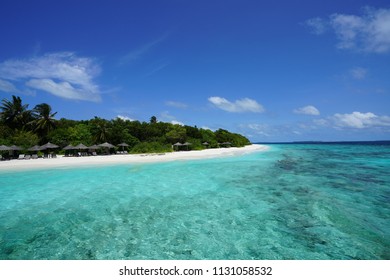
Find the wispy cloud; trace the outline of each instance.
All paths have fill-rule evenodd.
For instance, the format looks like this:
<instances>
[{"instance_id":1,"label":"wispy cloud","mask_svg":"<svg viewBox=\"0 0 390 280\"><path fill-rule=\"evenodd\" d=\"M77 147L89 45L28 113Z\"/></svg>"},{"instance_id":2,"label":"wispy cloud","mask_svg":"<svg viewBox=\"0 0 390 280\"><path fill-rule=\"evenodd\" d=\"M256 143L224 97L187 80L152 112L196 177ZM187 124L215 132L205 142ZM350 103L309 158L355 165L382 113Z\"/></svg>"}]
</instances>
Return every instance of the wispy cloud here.
<instances>
[{"instance_id":1,"label":"wispy cloud","mask_svg":"<svg viewBox=\"0 0 390 280\"><path fill-rule=\"evenodd\" d=\"M312 115L320 115L320 111L315 107L311 105L307 105L309 106L302 107L294 110L293 112L297 114Z\"/></svg>"},{"instance_id":2,"label":"wispy cloud","mask_svg":"<svg viewBox=\"0 0 390 280\"><path fill-rule=\"evenodd\" d=\"M19 91L11 82L4 80L0 79L0 91L6 92L9 93L16 93L16 94L20 93L20 89Z\"/></svg>"},{"instance_id":3,"label":"wispy cloud","mask_svg":"<svg viewBox=\"0 0 390 280\"><path fill-rule=\"evenodd\" d=\"M162 70L168 66L170 64L167 62L160 64L155 67L144 75L144 77L148 77Z\"/></svg>"},{"instance_id":4,"label":"wispy cloud","mask_svg":"<svg viewBox=\"0 0 390 280\"><path fill-rule=\"evenodd\" d=\"M349 72L352 78L356 79L357 80L361 80L365 79L365 78L367 74L367 70L363 68L359 67L354 67L356 68L351 69Z\"/></svg>"},{"instance_id":5,"label":"wispy cloud","mask_svg":"<svg viewBox=\"0 0 390 280\"><path fill-rule=\"evenodd\" d=\"M164 41L169 35L168 31L158 38L152 41L138 47L130 51L126 54L120 58L120 63L121 65L125 64L141 59L145 54L149 52L157 45Z\"/></svg>"},{"instance_id":6,"label":"wispy cloud","mask_svg":"<svg viewBox=\"0 0 390 280\"><path fill-rule=\"evenodd\" d=\"M161 113L159 119L163 122L168 122L173 124L182 125L183 127L184 123L181 122L176 119L177 118L173 116L167 111L165 111Z\"/></svg>"},{"instance_id":7,"label":"wispy cloud","mask_svg":"<svg viewBox=\"0 0 390 280\"><path fill-rule=\"evenodd\" d=\"M309 27L309 28L313 34L319 35L324 34L327 28L327 23L325 20L318 17L315 18L312 18L307 20L305 23L306 26Z\"/></svg>"},{"instance_id":8,"label":"wispy cloud","mask_svg":"<svg viewBox=\"0 0 390 280\"><path fill-rule=\"evenodd\" d=\"M378 9L366 7L362 15L343 14L337 13L330 15L328 19L313 18L306 21L306 25L312 28L315 34L321 34L325 32L328 26L335 33L339 40L337 47L343 49L355 50L374 53L385 53L390 51L390 9Z\"/></svg>"},{"instance_id":9,"label":"wispy cloud","mask_svg":"<svg viewBox=\"0 0 390 280\"><path fill-rule=\"evenodd\" d=\"M34 89L41 90L62 98L78 100L92 101L97 102L101 100L99 86L93 81L100 73L101 69L94 59L85 57L79 57L71 52L48 53L42 56L25 59L11 59L0 63L0 77L8 83L8 88L15 83L24 83L28 90Z\"/></svg>"},{"instance_id":10,"label":"wispy cloud","mask_svg":"<svg viewBox=\"0 0 390 280\"><path fill-rule=\"evenodd\" d=\"M167 101L164 103L168 106L177 108L181 109L185 109L189 106L186 104L181 102L173 101Z\"/></svg>"},{"instance_id":11,"label":"wispy cloud","mask_svg":"<svg viewBox=\"0 0 390 280\"><path fill-rule=\"evenodd\" d=\"M233 102L221 97L214 96L209 98L208 97L208 101L218 108L225 111L230 112L238 113L245 112L250 112L259 113L264 112L264 110L263 106L256 101L252 99L246 98L240 99Z\"/></svg>"}]
</instances>

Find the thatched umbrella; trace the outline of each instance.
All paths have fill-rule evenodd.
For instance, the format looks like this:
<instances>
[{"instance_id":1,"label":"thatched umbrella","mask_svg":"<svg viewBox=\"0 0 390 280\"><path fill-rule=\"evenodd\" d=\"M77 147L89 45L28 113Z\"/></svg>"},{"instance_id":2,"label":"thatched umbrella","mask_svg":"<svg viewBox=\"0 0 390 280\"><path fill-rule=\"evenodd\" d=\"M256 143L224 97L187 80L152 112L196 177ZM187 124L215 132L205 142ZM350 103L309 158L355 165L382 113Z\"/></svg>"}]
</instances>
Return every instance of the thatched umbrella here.
<instances>
[{"instance_id":1,"label":"thatched umbrella","mask_svg":"<svg viewBox=\"0 0 390 280\"><path fill-rule=\"evenodd\" d=\"M208 142L203 142L202 145L206 146L207 149L209 145L209 143Z\"/></svg>"},{"instance_id":2,"label":"thatched umbrella","mask_svg":"<svg viewBox=\"0 0 390 280\"><path fill-rule=\"evenodd\" d=\"M97 145L100 147L109 148L115 148L115 146L107 142L106 142L102 144Z\"/></svg>"},{"instance_id":3,"label":"thatched umbrella","mask_svg":"<svg viewBox=\"0 0 390 280\"><path fill-rule=\"evenodd\" d=\"M101 148L97 145L93 145L87 148L93 150L99 149Z\"/></svg>"},{"instance_id":4,"label":"thatched umbrella","mask_svg":"<svg viewBox=\"0 0 390 280\"><path fill-rule=\"evenodd\" d=\"M108 155L109 153L109 149L114 148L115 148L115 146L107 142L106 142L102 144L97 145L100 147L105 148L106 148L106 151Z\"/></svg>"},{"instance_id":5,"label":"thatched umbrella","mask_svg":"<svg viewBox=\"0 0 390 280\"><path fill-rule=\"evenodd\" d=\"M59 146L49 142L41 146L41 150L48 150L49 153L51 149L55 149L60 147ZM50 156L51 158L51 156L55 157L56 156L54 153L54 155L47 153L48 158Z\"/></svg>"},{"instance_id":6,"label":"thatched umbrella","mask_svg":"<svg viewBox=\"0 0 390 280\"><path fill-rule=\"evenodd\" d=\"M0 145L0 150L1 152L6 151L12 150L11 149L11 148L7 146L3 145Z\"/></svg>"},{"instance_id":7,"label":"thatched umbrella","mask_svg":"<svg viewBox=\"0 0 390 280\"><path fill-rule=\"evenodd\" d=\"M182 147L183 145L183 144L179 142L178 142L174 144L173 145L174 149L176 146L177 151L181 145Z\"/></svg>"},{"instance_id":8,"label":"thatched umbrella","mask_svg":"<svg viewBox=\"0 0 390 280\"><path fill-rule=\"evenodd\" d=\"M122 147L122 151L124 151L124 147L128 147L129 145L126 143L121 143L116 146L121 146Z\"/></svg>"},{"instance_id":9,"label":"thatched umbrella","mask_svg":"<svg viewBox=\"0 0 390 280\"><path fill-rule=\"evenodd\" d=\"M88 149L88 147L81 143L73 148L80 150L84 150ZM81 155L81 153L78 154Z\"/></svg>"},{"instance_id":10,"label":"thatched umbrella","mask_svg":"<svg viewBox=\"0 0 390 280\"><path fill-rule=\"evenodd\" d=\"M81 143L73 148L77 149L82 150L88 149L88 147Z\"/></svg>"},{"instance_id":11,"label":"thatched umbrella","mask_svg":"<svg viewBox=\"0 0 390 280\"><path fill-rule=\"evenodd\" d=\"M70 144L71 145L67 145L67 146L62 149L64 150L72 150L76 148L74 146Z\"/></svg>"},{"instance_id":12,"label":"thatched umbrella","mask_svg":"<svg viewBox=\"0 0 390 280\"><path fill-rule=\"evenodd\" d=\"M41 146L36 145L34 146L29 148L28 151L35 151L36 152L42 150L41 147Z\"/></svg>"},{"instance_id":13,"label":"thatched umbrella","mask_svg":"<svg viewBox=\"0 0 390 280\"><path fill-rule=\"evenodd\" d=\"M9 147L10 152L10 156L12 154L12 156L14 156L14 152L16 151L20 151L24 149L20 147L15 145L13 145ZM12 150L12 153L11 152Z\"/></svg>"},{"instance_id":14,"label":"thatched umbrella","mask_svg":"<svg viewBox=\"0 0 390 280\"><path fill-rule=\"evenodd\" d=\"M18 151L23 150L21 147L14 145L10 146L9 148L14 151Z\"/></svg>"},{"instance_id":15,"label":"thatched umbrella","mask_svg":"<svg viewBox=\"0 0 390 280\"><path fill-rule=\"evenodd\" d=\"M47 149L54 149L59 148L59 146L51 143L49 142L41 146L41 148L42 150Z\"/></svg>"},{"instance_id":16,"label":"thatched umbrella","mask_svg":"<svg viewBox=\"0 0 390 280\"><path fill-rule=\"evenodd\" d=\"M70 144L68 145L67 146L63 148L63 150L68 151L77 149L72 145ZM67 155L65 152L65 156L68 156L70 154Z\"/></svg>"},{"instance_id":17,"label":"thatched umbrella","mask_svg":"<svg viewBox=\"0 0 390 280\"><path fill-rule=\"evenodd\" d=\"M223 142L221 145L228 147L229 147L233 144L230 142Z\"/></svg>"},{"instance_id":18,"label":"thatched umbrella","mask_svg":"<svg viewBox=\"0 0 390 280\"><path fill-rule=\"evenodd\" d=\"M6 151L13 150L9 147L4 145L0 145L0 151Z\"/></svg>"},{"instance_id":19,"label":"thatched umbrella","mask_svg":"<svg viewBox=\"0 0 390 280\"><path fill-rule=\"evenodd\" d=\"M188 148L191 144L192 146L192 143L186 142L185 143L181 145L186 146L187 151L188 149Z\"/></svg>"}]
</instances>

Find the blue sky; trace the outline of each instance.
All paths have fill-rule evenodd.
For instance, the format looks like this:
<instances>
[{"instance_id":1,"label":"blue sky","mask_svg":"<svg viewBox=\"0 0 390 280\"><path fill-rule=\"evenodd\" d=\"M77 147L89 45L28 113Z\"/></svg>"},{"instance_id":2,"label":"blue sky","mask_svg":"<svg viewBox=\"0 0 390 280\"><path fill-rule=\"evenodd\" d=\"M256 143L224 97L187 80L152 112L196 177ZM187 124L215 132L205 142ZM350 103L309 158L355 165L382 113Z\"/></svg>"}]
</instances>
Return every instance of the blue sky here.
<instances>
[{"instance_id":1,"label":"blue sky","mask_svg":"<svg viewBox=\"0 0 390 280\"><path fill-rule=\"evenodd\" d=\"M388 1L280 1L228 0L191 1L183 0L149 1L35 1L3 0L0 12L0 97L10 99L12 95L19 95L31 108L40 103L49 103L59 118L88 119L98 116L106 119L123 118L134 120L147 121L154 115L161 121L198 126L214 130L220 128L244 134L253 141L346 140L377 140L390 139L390 5Z\"/></svg>"}]
</instances>

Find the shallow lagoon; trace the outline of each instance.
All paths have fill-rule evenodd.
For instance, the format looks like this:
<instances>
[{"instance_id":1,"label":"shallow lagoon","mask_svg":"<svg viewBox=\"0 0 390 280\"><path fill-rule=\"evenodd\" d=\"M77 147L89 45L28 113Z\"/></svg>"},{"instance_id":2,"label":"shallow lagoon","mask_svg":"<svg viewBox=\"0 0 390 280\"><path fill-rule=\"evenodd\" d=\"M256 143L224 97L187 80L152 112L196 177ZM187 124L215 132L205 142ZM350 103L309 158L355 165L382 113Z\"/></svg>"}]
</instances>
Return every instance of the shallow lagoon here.
<instances>
[{"instance_id":1,"label":"shallow lagoon","mask_svg":"<svg viewBox=\"0 0 390 280\"><path fill-rule=\"evenodd\" d=\"M307 145L272 145L269 151L236 157L152 164L137 164L87 168L42 170L7 173L0 171L0 259L390 259L390 145Z\"/></svg>"}]
</instances>

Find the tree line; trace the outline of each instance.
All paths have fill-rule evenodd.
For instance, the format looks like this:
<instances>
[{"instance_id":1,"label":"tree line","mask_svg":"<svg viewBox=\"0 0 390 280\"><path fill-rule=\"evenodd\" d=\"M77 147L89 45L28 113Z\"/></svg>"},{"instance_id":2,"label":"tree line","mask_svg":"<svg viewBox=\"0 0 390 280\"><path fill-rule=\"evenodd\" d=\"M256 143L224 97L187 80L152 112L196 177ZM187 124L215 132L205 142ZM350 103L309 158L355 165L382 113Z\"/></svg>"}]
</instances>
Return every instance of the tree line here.
<instances>
[{"instance_id":1,"label":"tree line","mask_svg":"<svg viewBox=\"0 0 390 280\"><path fill-rule=\"evenodd\" d=\"M200 150L206 147L213 148L219 147L220 143L230 142L232 146L241 147L251 143L245 136L222 129L214 131L191 126L167 123L158 121L156 117L152 116L149 122L131 121L118 118L110 120L95 117L89 120L73 120L62 118L56 121L55 116L58 112L54 112L49 104L43 103L36 105L33 109L29 109L29 105L23 103L20 97L12 95L12 100L3 99L0 108L0 144L21 146L25 149L35 145L41 145L48 142L64 147L69 144L76 145L82 143L88 146L106 142L116 145L124 142L129 145L128 150L133 153L164 152L172 151L172 144L179 142L191 142L190 150ZM207 147L204 143L208 143Z\"/></svg>"}]
</instances>

